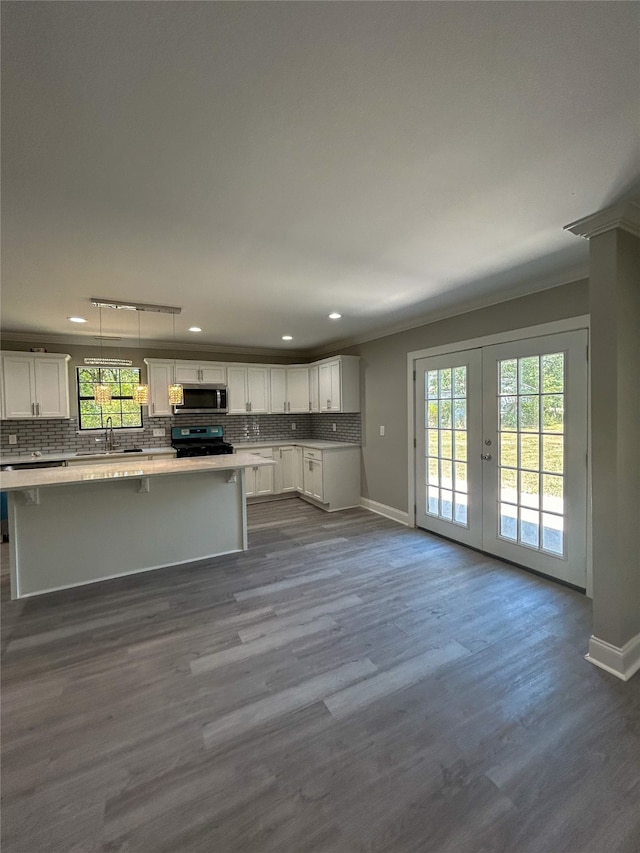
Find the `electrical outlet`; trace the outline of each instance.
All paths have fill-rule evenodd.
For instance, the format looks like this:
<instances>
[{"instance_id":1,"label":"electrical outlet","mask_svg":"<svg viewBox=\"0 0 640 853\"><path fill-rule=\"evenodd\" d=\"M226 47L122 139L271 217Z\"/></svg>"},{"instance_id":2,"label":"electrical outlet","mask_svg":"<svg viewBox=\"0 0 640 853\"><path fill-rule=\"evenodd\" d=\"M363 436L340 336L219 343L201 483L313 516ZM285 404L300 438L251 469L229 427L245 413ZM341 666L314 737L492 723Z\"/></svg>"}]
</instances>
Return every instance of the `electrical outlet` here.
<instances>
[{"instance_id":1,"label":"electrical outlet","mask_svg":"<svg viewBox=\"0 0 640 853\"><path fill-rule=\"evenodd\" d=\"M291 423L291 430L296 430L297 426L295 422Z\"/></svg>"},{"instance_id":2,"label":"electrical outlet","mask_svg":"<svg viewBox=\"0 0 640 853\"><path fill-rule=\"evenodd\" d=\"M18 441L17 435L15 434L10 434L8 437L8 441L9 445L17 445Z\"/></svg>"},{"instance_id":3,"label":"electrical outlet","mask_svg":"<svg viewBox=\"0 0 640 853\"><path fill-rule=\"evenodd\" d=\"M154 428L153 431L153 437L164 437L165 435L165 430L161 428Z\"/></svg>"},{"instance_id":4,"label":"electrical outlet","mask_svg":"<svg viewBox=\"0 0 640 853\"><path fill-rule=\"evenodd\" d=\"M332 423L332 431L336 433L337 427L336 423Z\"/></svg>"},{"instance_id":5,"label":"electrical outlet","mask_svg":"<svg viewBox=\"0 0 640 853\"><path fill-rule=\"evenodd\" d=\"M385 426L380 424L379 431L380 436L384 436L385 434Z\"/></svg>"}]
</instances>

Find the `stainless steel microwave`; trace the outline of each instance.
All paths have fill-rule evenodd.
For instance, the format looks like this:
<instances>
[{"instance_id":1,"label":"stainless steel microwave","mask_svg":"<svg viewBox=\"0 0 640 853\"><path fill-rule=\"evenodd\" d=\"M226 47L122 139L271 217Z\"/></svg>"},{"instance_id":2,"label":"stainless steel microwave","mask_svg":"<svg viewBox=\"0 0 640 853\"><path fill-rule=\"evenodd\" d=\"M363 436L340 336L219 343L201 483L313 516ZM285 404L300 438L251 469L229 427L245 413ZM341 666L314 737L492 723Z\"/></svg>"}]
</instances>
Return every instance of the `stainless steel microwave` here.
<instances>
[{"instance_id":1,"label":"stainless steel microwave","mask_svg":"<svg viewBox=\"0 0 640 853\"><path fill-rule=\"evenodd\" d=\"M193 414L228 413L228 390L225 385L217 384L183 384L183 390L184 400L182 404L173 406L175 414Z\"/></svg>"}]
</instances>

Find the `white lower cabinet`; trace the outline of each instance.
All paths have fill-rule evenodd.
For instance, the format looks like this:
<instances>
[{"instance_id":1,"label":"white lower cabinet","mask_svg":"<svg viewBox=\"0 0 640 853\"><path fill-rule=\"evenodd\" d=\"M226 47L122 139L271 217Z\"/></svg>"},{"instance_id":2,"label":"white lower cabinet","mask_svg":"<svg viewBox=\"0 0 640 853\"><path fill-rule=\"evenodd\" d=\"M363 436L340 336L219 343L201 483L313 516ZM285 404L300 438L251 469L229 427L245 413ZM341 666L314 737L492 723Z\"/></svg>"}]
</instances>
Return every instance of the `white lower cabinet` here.
<instances>
[{"instance_id":1,"label":"white lower cabinet","mask_svg":"<svg viewBox=\"0 0 640 853\"><path fill-rule=\"evenodd\" d=\"M303 492L305 495L321 502L324 500L323 479L323 470L322 451L305 449L304 453L303 474Z\"/></svg>"},{"instance_id":2,"label":"white lower cabinet","mask_svg":"<svg viewBox=\"0 0 640 853\"><path fill-rule=\"evenodd\" d=\"M283 446L275 449L273 455L276 462L274 477L275 476L274 490L276 494L291 492L296 492L298 487L298 479L296 469L298 448L294 446Z\"/></svg>"},{"instance_id":3,"label":"white lower cabinet","mask_svg":"<svg viewBox=\"0 0 640 853\"><path fill-rule=\"evenodd\" d=\"M295 467L294 471L296 492L301 492L303 489L303 472L304 452L302 446L295 446Z\"/></svg>"},{"instance_id":4,"label":"white lower cabinet","mask_svg":"<svg viewBox=\"0 0 640 853\"><path fill-rule=\"evenodd\" d=\"M276 465L246 469L246 494L247 498L285 494L297 495L327 511L349 508L360 505L360 446L347 446L332 448L309 447L302 444L255 449L249 451L264 458L273 459Z\"/></svg>"},{"instance_id":5,"label":"white lower cabinet","mask_svg":"<svg viewBox=\"0 0 640 853\"><path fill-rule=\"evenodd\" d=\"M332 511L360 505L360 447L341 447L321 450L316 448L303 447L303 485L301 496L315 503L322 504L322 508Z\"/></svg>"},{"instance_id":6,"label":"white lower cabinet","mask_svg":"<svg viewBox=\"0 0 640 853\"><path fill-rule=\"evenodd\" d=\"M245 472L246 497L257 497L274 494L274 466L263 466L254 468L247 468ZM264 448L250 451L255 455L269 459L273 459L273 448Z\"/></svg>"}]
</instances>

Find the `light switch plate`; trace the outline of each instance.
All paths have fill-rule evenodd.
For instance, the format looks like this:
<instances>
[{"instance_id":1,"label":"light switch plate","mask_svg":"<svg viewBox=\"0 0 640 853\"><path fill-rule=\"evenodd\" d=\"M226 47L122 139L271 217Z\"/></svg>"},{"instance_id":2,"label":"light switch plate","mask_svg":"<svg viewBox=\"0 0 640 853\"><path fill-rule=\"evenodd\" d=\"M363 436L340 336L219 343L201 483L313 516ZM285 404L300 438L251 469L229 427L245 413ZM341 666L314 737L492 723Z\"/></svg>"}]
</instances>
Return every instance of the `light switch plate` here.
<instances>
[{"instance_id":1,"label":"light switch plate","mask_svg":"<svg viewBox=\"0 0 640 853\"><path fill-rule=\"evenodd\" d=\"M16 434L10 434L8 437L8 441L9 445L17 445L18 441L17 436Z\"/></svg>"},{"instance_id":2,"label":"light switch plate","mask_svg":"<svg viewBox=\"0 0 640 853\"><path fill-rule=\"evenodd\" d=\"M163 437L165 434L165 430L161 428L154 428L153 431L153 437Z\"/></svg>"}]
</instances>

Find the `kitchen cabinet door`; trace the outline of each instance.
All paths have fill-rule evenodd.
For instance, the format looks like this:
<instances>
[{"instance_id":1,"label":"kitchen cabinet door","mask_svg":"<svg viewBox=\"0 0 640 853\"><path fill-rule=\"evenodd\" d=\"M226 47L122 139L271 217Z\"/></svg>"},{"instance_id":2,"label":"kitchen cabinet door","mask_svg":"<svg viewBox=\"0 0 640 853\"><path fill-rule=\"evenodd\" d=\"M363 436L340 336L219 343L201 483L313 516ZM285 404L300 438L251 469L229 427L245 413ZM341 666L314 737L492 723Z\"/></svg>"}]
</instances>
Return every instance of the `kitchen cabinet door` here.
<instances>
[{"instance_id":1,"label":"kitchen cabinet door","mask_svg":"<svg viewBox=\"0 0 640 853\"><path fill-rule=\"evenodd\" d=\"M261 467L251 468L246 469L245 477L246 493L246 497L253 497L269 495L274 493L274 466L265 466ZM263 458L273 459L273 448L258 449L251 452Z\"/></svg>"},{"instance_id":2,"label":"kitchen cabinet door","mask_svg":"<svg viewBox=\"0 0 640 853\"><path fill-rule=\"evenodd\" d=\"M244 368L229 367L227 371L229 414L244 414L248 412L247 370Z\"/></svg>"},{"instance_id":3,"label":"kitchen cabinet door","mask_svg":"<svg viewBox=\"0 0 640 853\"><path fill-rule=\"evenodd\" d=\"M34 402L35 398L35 378L32 358L27 356L6 356L2 359L4 402L4 415L6 419L31 418L35 416Z\"/></svg>"},{"instance_id":4,"label":"kitchen cabinet door","mask_svg":"<svg viewBox=\"0 0 640 853\"><path fill-rule=\"evenodd\" d=\"M221 384L225 385L227 381L226 368L218 365L210 365L203 363L200 367L201 382L204 384Z\"/></svg>"},{"instance_id":5,"label":"kitchen cabinet door","mask_svg":"<svg viewBox=\"0 0 640 853\"><path fill-rule=\"evenodd\" d=\"M35 358L34 363L34 369L37 415L42 418L69 418L69 411L68 371L66 360L52 360Z\"/></svg>"},{"instance_id":6,"label":"kitchen cabinet door","mask_svg":"<svg viewBox=\"0 0 640 853\"><path fill-rule=\"evenodd\" d=\"M318 365L313 365L308 368L310 401L310 411L315 413L320 411L319 392L319 369Z\"/></svg>"},{"instance_id":7,"label":"kitchen cabinet door","mask_svg":"<svg viewBox=\"0 0 640 853\"><path fill-rule=\"evenodd\" d=\"M296 466L297 455L296 452L297 448L293 446L285 446L277 449L274 453L274 459L276 456L279 462L277 469L277 474L276 493L295 492L297 487Z\"/></svg>"},{"instance_id":8,"label":"kitchen cabinet door","mask_svg":"<svg viewBox=\"0 0 640 853\"><path fill-rule=\"evenodd\" d=\"M304 487L303 478L303 470L304 452L302 447L297 446L295 449L295 467L294 471L295 481L295 490L302 493Z\"/></svg>"},{"instance_id":9,"label":"kitchen cabinet door","mask_svg":"<svg viewBox=\"0 0 640 853\"><path fill-rule=\"evenodd\" d=\"M184 361L177 361L175 369L176 382L187 384L226 384L226 368L222 366L211 363L204 362Z\"/></svg>"},{"instance_id":10,"label":"kitchen cabinet door","mask_svg":"<svg viewBox=\"0 0 640 853\"><path fill-rule=\"evenodd\" d=\"M177 361L175 364L175 380L177 383L192 384L200 384L200 366L198 363L189 361Z\"/></svg>"},{"instance_id":11,"label":"kitchen cabinet door","mask_svg":"<svg viewBox=\"0 0 640 853\"><path fill-rule=\"evenodd\" d=\"M336 360L323 364L319 365L319 387L320 411L325 412L340 412L341 408L340 361Z\"/></svg>"},{"instance_id":12,"label":"kitchen cabinet door","mask_svg":"<svg viewBox=\"0 0 640 853\"><path fill-rule=\"evenodd\" d=\"M306 413L310 411L309 374L308 368L304 367L287 368L287 395L288 407L287 411L291 413Z\"/></svg>"},{"instance_id":13,"label":"kitchen cabinet door","mask_svg":"<svg viewBox=\"0 0 640 853\"><path fill-rule=\"evenodd\" d=\"M148 380L150 390L149 417L169 416L173 415L173 408L170 403L168 393L169 385L173 383L174 369L173 362L152 362L147 362Z\"/></svg>"},{"instance_id":14,"label":"kitchen cabinet door","mask_svg":"<svg viewBox=\"0 0 640 853\"><path fill-rule=\"evenodd\" d=\"M247 385L248 393L249 413L254 414L265 414L269 412L269 372L268 368L261 368L247 368Z\"/></svg>"},{"instance_id":15,"label":"kitchen cabinet door","mask_svg":"<svg viewBox=\"0 0 640 853\"><path fill-rule=\"evenodd\" d=\"M303 480L303 488L304 494L312 498L321 502L324 500L323 480L323 470L322 453L317 451L313 453L305 452L304 457Z\"/></svg>"},{"instance_id":16,"label":"kitchen cabinet door","mask_svg":"<svg viewBox=\"0 0 640 853\"><path fill-rule=\"evenodd\" d=\"M287 368L278 368L272 367L270 370L270 409L272 413L285 413L288 411L287 380Z\"/></svg>"}]
</instances>

